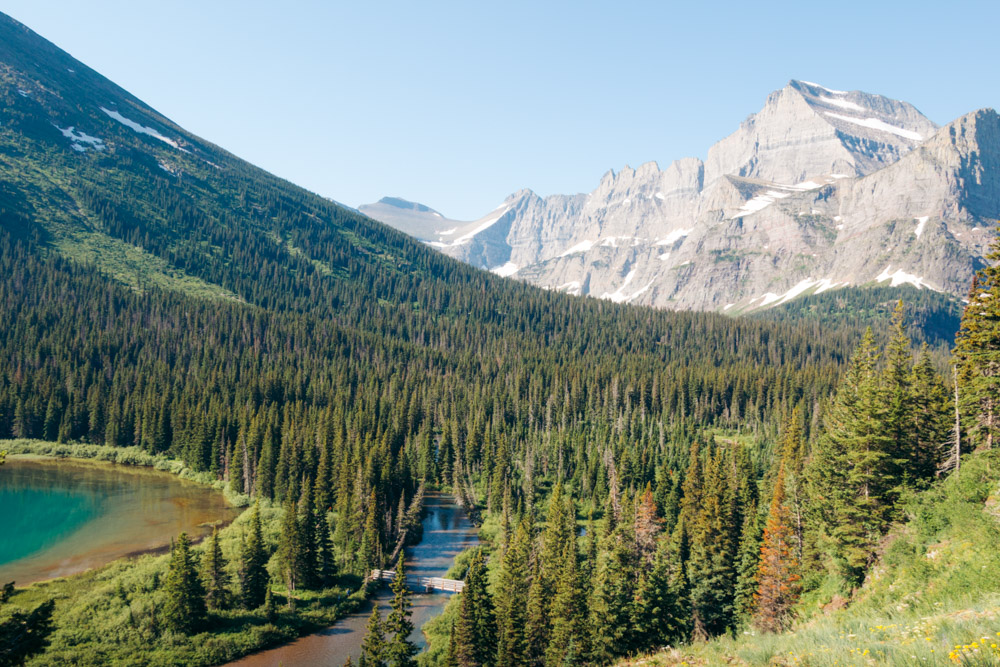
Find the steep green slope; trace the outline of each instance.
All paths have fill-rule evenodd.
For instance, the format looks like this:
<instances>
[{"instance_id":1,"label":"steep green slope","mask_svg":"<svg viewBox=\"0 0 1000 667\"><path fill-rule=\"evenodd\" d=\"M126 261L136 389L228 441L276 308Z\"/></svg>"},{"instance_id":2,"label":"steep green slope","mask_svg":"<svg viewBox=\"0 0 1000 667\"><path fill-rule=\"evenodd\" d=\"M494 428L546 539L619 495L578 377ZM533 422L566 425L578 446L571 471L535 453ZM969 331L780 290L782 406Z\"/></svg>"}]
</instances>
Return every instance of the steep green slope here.
<instances>
[{"instance_id":1,"label":"steep green slope","mask_svg":"<svg viewBox=\"0 0 1000 667\"><path fill-rule=\"evenodd\" d=\"M619 489L641 489L684 465L690 442L712 428L773 433L778 411L820 402L829 394L857 332L627 307L550 293L463 266L392 230L282 181L189 134L16 22L1 17L0 39L0 322L0 436L139 447L144 452L171 456L242 493L261 498L276 517L293 510L325 527L339 570L348 579L382 564L406 534L397 518L422 484L443 486L491 509L505 496L531 513L557 478L569 482L598 509ZM120 663L214 662L277 641L326 617L321 602L341 591L315 582L296 592L284 576L277 537L267 541L275 595L301 600L276 631L261 608L213 611L202 635L184 637L164 631L156 616L163 560L111 567L108 576L122 587L87 596L103 573L58 587L68 597L56 604L52 649L36 659L43 665L82 655ZM228 564L233 582L239 582L238 552ZM37 589L12 601L45 597Z\"/></svg>"},{"instance_id":2,"label":"steep green slope","mask_svg":"<svg viewBox=\"0 0 1000 667\"><path fill-rule=\"evenodd\" d=\"M905 506L906 519L891 531L882 548L880 560L852 599L828 588L809 595L799 606L799 621L790 633L763 636L750 631L740 636L691 645L646 658L621 663L633 665L706 665L729 664L764 665L943 665L947 664L1000 665L1000 554L995 546L1000 542L1000 455L994 450L966 457L959 472L910 500Z\"/></svg>"},{"instance_id":3,"label":"steep green slope","mask_svg":"<svg viewBox=\"0 0 1000 667\"><path fill-rule=\"evenodd\" d=\"M886 329L898 300L903 299L908 306L909 334L916 344L926 343L933 349L947 353L953 346L961 315L961 303L949 295L926 289L922 290L906 285L897 288L873 286L844 288L815 295L809 295L772 308L753 313L750 317L771 321L794 322L809 322L829 327L850 326L861 328L871 325L876 329Z\"/></svg>"},{"instance_id":4,"label":"steep green slope","mask_svg":"<svg viewBox=\"0 0 1000 667\"><path fill-rule=\"evenodd\" d=\"M254 407L310 396L310 405L330 405L330 394L355 391L339 377L390 378L412 363L435 369L424 376L457 379L471 387L506 377L505 388L490 391L543 401L547 395L574 419L595 399L706 421L730 413L762 423L768 406L824 393L852 335L846 330L817 341L812 332L779 325L729 321L720 317L662 313L570 299L492 277L443 257L399 233L276 178L183 131L110 82L7 17L0 20L2 210L5 320L18 325L4 330L5 357L22 369L0 384L0 433L42 437L49 403L66 437L107 440L105 424L88 413L127 415L114 443L147 445L143 416L159 421L198 412L193 405L130 407L154 374L136 363L146 353L167 385L150 390L149 402L207 401L198 384L215 363L224 366L234 398L257 376L277 375L269 383L298 385L251 392ZM249 355L255 373L236 375L239 355ZM167 449L185 426L161 427ZM56 330L77 330L79 337L45 341ZM119 381L129 395L114 393L114 373L136 376ZM36 349L40 344L56 363L43 362ZM612 382L621 386L612 398L604 393ZM120 403L116 410L101 404L105 399ZM215 391L212 400L236 400Z\"/></svg>"}]
</instances>

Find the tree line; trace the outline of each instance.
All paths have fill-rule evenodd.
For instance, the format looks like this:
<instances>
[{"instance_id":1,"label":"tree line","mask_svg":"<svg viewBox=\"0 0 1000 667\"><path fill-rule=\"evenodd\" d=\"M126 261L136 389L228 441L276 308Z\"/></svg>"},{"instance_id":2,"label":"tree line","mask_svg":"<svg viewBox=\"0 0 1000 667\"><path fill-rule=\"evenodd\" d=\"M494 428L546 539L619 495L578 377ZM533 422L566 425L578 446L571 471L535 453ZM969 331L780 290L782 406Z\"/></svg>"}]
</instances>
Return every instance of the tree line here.
<instances>
[{"instance_id":1,"label":"tree line","mask_svg":"<svg viewBox=\"0 0 1000 667\"><path fill-rule=\"evenodd\" d=\"M469 568L444 662L448 665L536 665L603 664L625 656L739 631L780 632L792 627L800 595L832 580L847 597L861 585L878 556L879 543L900 515L900 499L927 487L960 464L962 452L991 448L999 425L996 417L1000 348L1000 269L991 266L977 273L963 315L953 359L955 378L939 376L926 344L914 353L906 328L904 303L898 303L885 343L880 343L870 328L864 333L830 398L813 405L812 417L799 405L785 411L775 446L762 458L737 439L692 440L687 466L663 466L652 484L620 486L613 454L609 458L604 504L597 520L584 492L574 500L566 491L579 481L557 475L544 516L530 510L509 484L496 511L501 527L498 539L475 556ZM988 259L1000 263L1000 240ZM590 514L580 535L583 511Z\"/></svg>"}]
</instances>

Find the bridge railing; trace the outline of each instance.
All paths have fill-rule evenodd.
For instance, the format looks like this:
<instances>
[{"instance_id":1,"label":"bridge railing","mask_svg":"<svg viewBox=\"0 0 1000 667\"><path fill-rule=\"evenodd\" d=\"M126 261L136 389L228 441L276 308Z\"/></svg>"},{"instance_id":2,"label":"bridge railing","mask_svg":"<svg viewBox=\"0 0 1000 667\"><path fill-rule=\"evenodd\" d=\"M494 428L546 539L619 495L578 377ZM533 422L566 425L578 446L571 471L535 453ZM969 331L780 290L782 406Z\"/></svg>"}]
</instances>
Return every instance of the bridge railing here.
<instances>
[{"instance_id":1,"label":"bridge railing","mask_svg":"<svg viewBox=\"0 0 1000 667\"><path fill-rule=\"evenodd\" d=\"M449 592L461 592L464 587L464 581L448 579L437 577L408 577L407 581L413 589L437 590ZM392 581L395 575L395 570L382 570L376 569L371 572L371 580Z\"/></svg>"}]
</instances>

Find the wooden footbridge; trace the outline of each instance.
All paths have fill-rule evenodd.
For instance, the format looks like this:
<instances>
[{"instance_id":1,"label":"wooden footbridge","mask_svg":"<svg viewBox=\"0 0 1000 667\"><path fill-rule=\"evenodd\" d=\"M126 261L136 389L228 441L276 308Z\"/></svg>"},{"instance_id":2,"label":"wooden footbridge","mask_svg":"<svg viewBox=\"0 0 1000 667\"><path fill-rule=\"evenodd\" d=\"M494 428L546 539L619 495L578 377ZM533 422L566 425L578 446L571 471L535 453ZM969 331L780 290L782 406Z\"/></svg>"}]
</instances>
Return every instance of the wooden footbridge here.
<instances>
[{"instance_id":1,"label":"wooden footbridge","mask_svg":"<svg viewBox=\"0 0 1000 667\"><path fill-rule=\"evenodd\" d=\"M461 592L464 587L464 581L434 577L408 577L407 582L410 587L415 590L422 588L428 592L435 590L449 592ZM372 581L393 581L395 574L395 570L384 570L374 569L371 574Z\"/></svg>"}]
</instances>

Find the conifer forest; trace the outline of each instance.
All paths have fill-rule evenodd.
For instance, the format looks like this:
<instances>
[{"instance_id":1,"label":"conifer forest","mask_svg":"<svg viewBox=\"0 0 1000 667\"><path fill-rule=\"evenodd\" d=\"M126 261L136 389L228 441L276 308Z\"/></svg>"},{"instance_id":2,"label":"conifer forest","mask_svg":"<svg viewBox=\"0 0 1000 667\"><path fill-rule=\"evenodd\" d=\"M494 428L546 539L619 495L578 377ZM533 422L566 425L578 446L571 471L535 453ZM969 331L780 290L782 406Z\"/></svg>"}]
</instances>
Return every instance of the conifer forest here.
<instances>
[{"instance_id":1,"label":"conifer forest","mask_svg":"<svg viewBox=\"0 0 1000 667\"><path fill-rule=\"evenodd\" d=\"M1000 405L1000 239L971 283L966 302L911 288L855 285L754 316L655 309L546 290L465 265L386 225L273 176L182 129L8 17L0 16L0 448L0 475L16 455L52 455L158 468L224 493L240 515L195 534L166 535L161 551L122 558L81 573L5 588L0 596L0 665L221 664L319 632L351 614L366 614L359 665L478 667L605 665L649 659L651 664L721 664L750 641L783 642L816 619L863 609L923 610L918 594L902 599L877 587L921 580L927 596L936 595L930 555L964 542L980 544L984 573L1000 572L992 556L1000 531L981 517L996 493ZM413 617L414 576L404 568L406 549L422 542L427 494L448 495L475 524L479 543L456 558L449 577L464 584L439 617L419 628ZM69 148L63 127L74 125L105 136L100 148ZM113 97L123 112L161 129L138 132L99 106ZM962 503L977 538L950 534L956 503ZM821 641L803 640L780 653L809 652ZM392 573L380 599L372 570ZM59 94L23 93L37 79ZM410 638L421 628L429 643L426 652ZM964 595L976 585L949 583ZM778 655L770 643L758 655Z\"/></svg>"}]
</instances>

